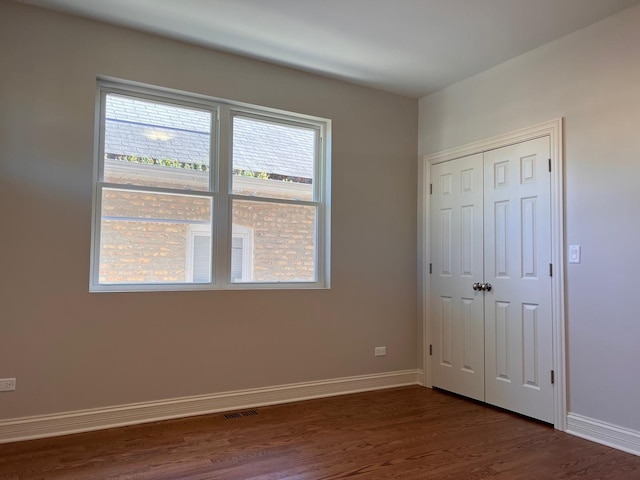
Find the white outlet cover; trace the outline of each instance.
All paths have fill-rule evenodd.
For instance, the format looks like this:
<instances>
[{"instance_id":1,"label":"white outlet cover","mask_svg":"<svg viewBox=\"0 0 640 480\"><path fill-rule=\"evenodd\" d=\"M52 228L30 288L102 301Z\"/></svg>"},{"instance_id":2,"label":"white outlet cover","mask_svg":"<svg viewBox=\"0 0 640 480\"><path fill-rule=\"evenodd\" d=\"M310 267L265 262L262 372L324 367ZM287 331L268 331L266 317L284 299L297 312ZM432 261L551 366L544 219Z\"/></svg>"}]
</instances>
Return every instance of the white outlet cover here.
<instances>
[{"instance_id":1,"label":"white outlet cover","mask_svg":"<svg viewBox=\"0 0 640 480\"><path fill-rule=\"evenodd\" d=\"M375 347L374 350L374 355L377 356L385 356L386 354L386 346L382 346L378 347Z\"/></svg>"},{"instance_id":2,"label":"white outlet cover","mask_svg":"<svg viewBox=\"0 0 640 480\"><path fill-rule=\"evenodd\" d=\"M15 391L16 389L16 379L14 378L7 378L3 379L0 379L0 392L3 391Z\"/></svg>"}]
</instances>

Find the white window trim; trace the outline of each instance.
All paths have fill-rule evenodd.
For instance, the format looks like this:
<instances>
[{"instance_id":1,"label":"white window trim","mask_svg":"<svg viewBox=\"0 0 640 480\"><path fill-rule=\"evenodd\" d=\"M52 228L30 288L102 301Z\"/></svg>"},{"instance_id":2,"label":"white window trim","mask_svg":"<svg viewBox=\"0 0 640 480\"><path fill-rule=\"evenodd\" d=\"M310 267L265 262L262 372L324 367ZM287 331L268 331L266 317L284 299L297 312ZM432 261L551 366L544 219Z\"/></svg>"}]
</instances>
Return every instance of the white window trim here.
<instances>
[{"instance_id":1,"label":"white window trim","mask_svg":"<svg viewBox=\"0 0 640 480\"><path fill-rule=\"evenodd\" d=\"M330 204L330 158L331 120L313 116L287 112L280 110L214 98L207 96L104 77L98 79L96 102L96 118L94 136L93 214L91 235L90 292L133 292L156 291L225 290L283 289L330 289ZM213 208L212 275L211 283L100 284L99 278L100 227L101 223L101 194L104 187L111 187L163 193L178 193L212 198ZM209 110L213 118L211 131L212 145L210 163L211 187L209 192L185 190L179 191L154 187L132 187L128 185L110 185L103 182L104 157L105 99L108 92L181 106ZM316 230L316 282L253 282L247 274L248 282L230 282L231 245L231 205L234 198L239 199L313 206L317 207ZM231 162L232 115L262 118L280 123L314 128L318 130L314 179L314 201L294 201L231 194L232 169ZM250 243L253 250L253 238L251 234L245 241ZM253 258L243 265L252 266Z\"/></svg>"}]
</instances>

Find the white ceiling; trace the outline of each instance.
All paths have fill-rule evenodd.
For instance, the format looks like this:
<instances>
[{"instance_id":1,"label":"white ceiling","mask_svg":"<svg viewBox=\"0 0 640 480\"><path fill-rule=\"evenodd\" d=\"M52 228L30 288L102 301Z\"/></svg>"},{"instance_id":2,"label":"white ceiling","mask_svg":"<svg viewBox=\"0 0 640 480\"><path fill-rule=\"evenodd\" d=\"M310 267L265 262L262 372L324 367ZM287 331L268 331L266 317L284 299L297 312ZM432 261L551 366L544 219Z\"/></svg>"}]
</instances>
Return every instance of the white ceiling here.
<instances>
[{"instance_id":1,"label":"white ceiling","mask_svg":"<svg viewBox=\"0 0 640 480\"><path fill-rule=\"evenodd\" d=\"M412 97L420 97L475 74L636 4L638 0L18 0L26 3L89 17L198 44L365 85Z\"/></svg>"}]
</instances>

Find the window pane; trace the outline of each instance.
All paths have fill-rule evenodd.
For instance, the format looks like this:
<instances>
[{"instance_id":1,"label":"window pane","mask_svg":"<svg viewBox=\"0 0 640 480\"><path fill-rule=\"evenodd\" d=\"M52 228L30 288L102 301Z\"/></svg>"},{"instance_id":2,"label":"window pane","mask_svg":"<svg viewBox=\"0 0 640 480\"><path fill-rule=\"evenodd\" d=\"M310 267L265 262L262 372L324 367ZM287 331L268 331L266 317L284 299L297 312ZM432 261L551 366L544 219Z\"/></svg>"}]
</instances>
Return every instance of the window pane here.
<instances>
[{"instance_id":1,"label":"window pane","mask_svg":"<svg viewBox=\"0 0 640 480\"><path fill-rule=\"evenodd\" d=\"M111 189L102 189L99 280L100 284L129 283L189 283L208 282L211 270L211 249L205 247L210 246L212 200L208 197L162 194ZM202 235L206 238L203 244Z\"/></svg>"},{"instance_id":2,"label":"window pane","mask_svg":"<svg viewBox=\"0 0 640 480\"><path fill-rule=\"evenodd\" d=\"M233 236L248 238L244 232L251 231L250 242L244 242L242 256L233 255L231 270L237 272L239 268L234 262L242 261L246 263L245 269L250 270L242 278L233 280L237 282L313 282L317 280L316 271L316 207L253 201L233 200Z\"/></svg>"},{"instance_id":3,"label":"window pane","mask_svg":"<svg viewBox=\"0 0 640 480\"><path fill-rule=\"evenodd\" d=\"M113 94L107 94L106 102L104 142L104 182L204 191L209 191L211 134L211 116L209 112Z\"/></svg>"},{"instance_id":4,"label":"window pane","mask_svg":"<svg viewBox=\"0 0 640 480\"><path fill-rule=\"evenodd\" d=\"M313 200L313 187L316 150L316 129L298 127L237 116L233 118L233 193L247 195L287 199Z\"/></svg>"}]
</instances>

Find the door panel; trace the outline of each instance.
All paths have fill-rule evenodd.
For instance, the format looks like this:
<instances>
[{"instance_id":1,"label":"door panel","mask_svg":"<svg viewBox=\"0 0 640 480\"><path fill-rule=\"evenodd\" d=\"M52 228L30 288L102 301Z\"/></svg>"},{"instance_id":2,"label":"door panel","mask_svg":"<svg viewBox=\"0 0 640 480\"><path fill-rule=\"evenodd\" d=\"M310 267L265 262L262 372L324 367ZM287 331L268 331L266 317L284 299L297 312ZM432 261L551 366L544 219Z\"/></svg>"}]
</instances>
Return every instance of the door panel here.
<instances>
[{"instance_id":1,"label":"door panel","mask_svg":"<svg viewBox=\"0 0 640 480\"><path fill-rule=\"evenodd\" d=\"M478 400L484 400L484 330L482 293L472 290L473 283L482 282L483 268L482 250L483 208L483 179L482 154L431 166L431 175L433 188L431 207L432 226L431 231L432 258L431 295L431 325L433 352L433 385Z\"/></svg>"},{"instance_id":2,"label":"door panel","mask_svg":"<svg viewBox=\"0 0 640 480\"><path fill-rule=\"evenodd\" d=\"M552 365L551 279L549 272L551 255L550 206L549 137L532 140L484 153L485 177L484 204L485 264L484 281L492 284L492 291L485 293L485 341L486 363L485 396L488 403L549 422L553 422L553 388L550 378Z\"/></svg>"}]
</instances>

